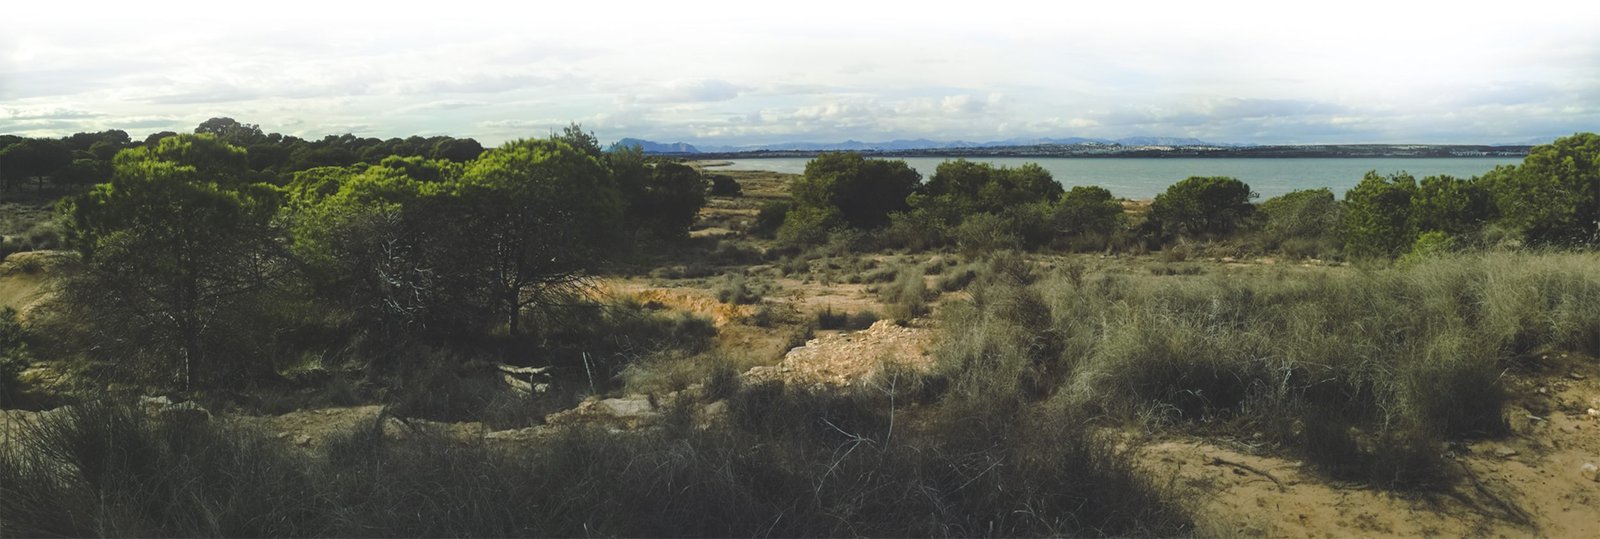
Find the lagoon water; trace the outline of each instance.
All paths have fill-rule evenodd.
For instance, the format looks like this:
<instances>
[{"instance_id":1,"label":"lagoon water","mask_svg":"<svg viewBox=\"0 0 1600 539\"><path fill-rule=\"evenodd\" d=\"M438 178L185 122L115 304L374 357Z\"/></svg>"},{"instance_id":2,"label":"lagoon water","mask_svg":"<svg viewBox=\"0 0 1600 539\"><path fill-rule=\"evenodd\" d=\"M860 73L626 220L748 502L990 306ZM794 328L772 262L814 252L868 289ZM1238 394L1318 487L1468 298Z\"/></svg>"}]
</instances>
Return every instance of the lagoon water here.
<instances>
[{"instance_id":1,"label":"lagoon water","mask_svg":"<svg viewBox=\"0 0 1600 539\"><path fill-rule=\"evenodd\" d=\"M968 160L1014 167L1030 162L1038 163L1067 188L1078 185L1098 185L1111 191L1115 196L1134 199L1151 198L1176 182L1190 176L1230 176L1244 181L1264 199L1300 189L1331 188L1339 199L1371 169L1383 174L1408 172L1418 178L1435 175L1450 175L1463 178L1481 175L1500 165L1516 165L1522 158L1168 158L1048 158L1004 157L1000 158L972 158ZM710 169L759 170L802 174L808 158L757 158L731 160L731 165ZM939 163L953 158L902 158L925 178L932 175Z\"/></svg>"}]
</instances>

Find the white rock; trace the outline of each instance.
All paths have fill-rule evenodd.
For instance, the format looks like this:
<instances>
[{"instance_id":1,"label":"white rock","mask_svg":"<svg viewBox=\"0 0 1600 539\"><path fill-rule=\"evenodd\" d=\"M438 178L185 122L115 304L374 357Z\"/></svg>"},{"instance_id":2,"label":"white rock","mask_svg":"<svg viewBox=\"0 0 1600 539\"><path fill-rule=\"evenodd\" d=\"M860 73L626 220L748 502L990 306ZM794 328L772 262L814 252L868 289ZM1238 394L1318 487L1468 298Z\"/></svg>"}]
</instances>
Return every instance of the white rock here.
<instances>
[{"instance_id":1,"label":"white rock","mask_svg":"<svg viewBox=\"0 0 1600 539\"><path fill-rule=\"evenodd\" d=\"M1593 463L1584 463L1580 469L1580 475L1585 478L1594 481L1600 482L1600 467L1598 467Z\"/></svg>"}]
</instances>

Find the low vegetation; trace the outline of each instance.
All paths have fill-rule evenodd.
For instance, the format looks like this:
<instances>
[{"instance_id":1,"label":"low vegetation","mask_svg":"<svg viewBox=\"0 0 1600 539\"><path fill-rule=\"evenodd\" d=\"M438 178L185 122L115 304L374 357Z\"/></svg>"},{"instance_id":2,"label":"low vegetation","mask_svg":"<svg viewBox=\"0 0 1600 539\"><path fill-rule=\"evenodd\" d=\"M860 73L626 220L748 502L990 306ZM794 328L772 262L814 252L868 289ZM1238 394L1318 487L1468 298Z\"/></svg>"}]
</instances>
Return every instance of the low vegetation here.
<instances>
[{"instance_id":1,"label":"low vegetation","mask_svg":"<svg viewBox=\"0 0 1600 539\"><path fill-rule=\"evenodd\" d=\"M0 253L62 248L53 258L14 255L5 270L48 285L36 303L0 310L0 407L31 405L30 378L56 377L67 405L20 420L0 451L0 532L11 535L270 536L302 535L931 536L1185 535L1196 531L1171 488L1134 465L1142 434L1228 436L1304 462L1328 477L1395 491L1443 491L1456 481L1446 444L1507 434L1508 379L1551 352L1600 355L1600 258L1592 252L1600 218L1600 135L1578 134L1535 149L1523 164L1469 179L1370 174L1342 197L1320 188L1256 202L1250 186L1230 177L1181 179L1149 204L1119 200L1097 186L1062 187L1042 168L950 160L925 181L903 162L841 152L820 156L781 190L646 156L637 148L603 148L579 127L486 150L469 139L292 139L219 117L188 135L164 134L137 143L117 131L56 139L0 138L0 154L20 161L24 181L0 186L0 194L31 193L29 211L6 214ZM823 331L868 330L861 338L884 332L938 332L931 370L894 365L843 387L783 383L756 376ZM272 435L254 415L363 404L382 412L312 444ZM610 399L646 407L658 421L626 428L569 419ZM167 395L180 404L133 406L143 394Z\"/></svg>"}]
</instances>

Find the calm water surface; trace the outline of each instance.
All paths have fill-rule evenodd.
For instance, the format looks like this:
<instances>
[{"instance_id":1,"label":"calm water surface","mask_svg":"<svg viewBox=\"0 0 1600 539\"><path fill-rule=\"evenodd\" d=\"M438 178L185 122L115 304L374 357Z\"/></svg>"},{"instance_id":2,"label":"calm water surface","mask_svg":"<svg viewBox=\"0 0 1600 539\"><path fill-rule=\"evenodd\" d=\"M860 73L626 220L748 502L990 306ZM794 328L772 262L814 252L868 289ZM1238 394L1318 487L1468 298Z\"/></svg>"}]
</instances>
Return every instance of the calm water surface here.
<instances>
[{"instance_id":1,"label":"calm water surface","mask_svg":"<svg viewBox=\"0 0 1600 539\"><path fill-rule=\"evenodd\" d=\"M1299 189L1330 188L1340 198L1370 170L1385 174L1407 171L1419 179L1433 175L1450 175L1464 178L1480 175L1499 165L1513 165L1521 162L1521 158L1031 158L982 158L969 160L1014 167L1033 162L1048 170L1056 180L1069 188L1078 185L1098 185L1123 198L1152 198L1172 184L1189 176L1230 176L1244 181L1265 199ZM728 170L763 170L798 174L803 173L807 158L762 158L732 160ZM938 165L949 158L903 158L926 179L932 175Z\"/></svg>"}]
</instances>

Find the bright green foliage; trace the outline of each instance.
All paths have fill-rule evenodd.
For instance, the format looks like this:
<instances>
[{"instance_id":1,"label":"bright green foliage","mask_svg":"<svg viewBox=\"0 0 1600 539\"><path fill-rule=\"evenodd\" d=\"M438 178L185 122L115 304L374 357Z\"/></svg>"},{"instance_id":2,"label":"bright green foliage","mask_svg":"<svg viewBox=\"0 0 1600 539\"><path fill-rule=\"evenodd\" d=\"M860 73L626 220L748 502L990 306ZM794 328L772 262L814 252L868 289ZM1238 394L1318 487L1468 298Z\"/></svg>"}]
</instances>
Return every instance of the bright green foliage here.
<instances>
[{"instance_id":1,"label":"bright green foliage","mask_svg":"<svg viewBox=\"0 0 1600 539\"><path fill-rule=\"evenodd\" d=\"M997 212L1016 205L1042 201L1054 202L1062 196L1064 188L1052 178L1050 173L1035 163L1028 163L1016 168L994 166L990 164L958 159L941 163L922 190L929 196L944 199L961 209L962 213Z\"/></svg>"},{"instance_id":2,"label":"bright green foliage","mask_svg":"<svg viewBox=\"0 0 1600 539\"><path fill-rule=\"evenodd\" d=\"M374 166L358 173L344 169L315 169L298 174L292 189L305 184L308 188L295 194L291 204L295 255L304 263L313 293L351 315L357 329L382 336L382 342L403 342L406 336L464 334L482 329L491 316L484 302L480 301L477 259L464 250L460 220L448 217L460 208L454 204L453 183L424 181L410 176L405 169Z\"/></svg>"},{"instance_id":3,"label":"bright green foliage","mask_svg":"<svg viewBox=\"0 0 1600 539\"><path fill-rule=\"evenodd\" d=\"M1456 236L1477 231L1493 218L1495 209L1491 193L1481 182L1460 179L1449 176L1430 176L1421 180L1412 205L1412 216L1416 230L1420 232L1437 231Z\"/></svg>"},{"instance_id":4,"label":"bright green foliage","mask_svg":"<svg viewBox=\"0 0 1600 539\"><path fill-rule=\"evenodd\" d=\"M185 387L216 383L256 367L248 364L222 365L240 359L241 331L256 323L253 297L282 274L283 266L277 263L272 219L280 202L275 188L244 183L245 152L208 136L180 136L163 139L155 145L120 152L111 182L95 186L89 193L63 200L62 208L68 221L68 241L89 263L84 276L70 284L67 297L83 309L91 324L111 343L130 345L138 358L154 360L158 371L172 367Z\"/></svg>"},{"instance_id":5,"label":"bright green foliage","mask_svg":"<svg viewBox=\"0 0 1600 539\"><path fill-rule=\"evenodd\" d=\"M920 182L920 175L903 161L868 159L856 152L823 153L807 163L805 175L791 183L791 191L798 207L818 209L823 213L835 212L844 223L857 228L871 228L886 225L890 213L907 209L906 197L911 194Z\"/></svg>"},{"instance_id":6,"label":"bright green foliage","mask_svg":"<svg viewBox=\"0 0 1600 539\"><path fill-rule=\"evenodd\" d=\"M1456 249L1456 240L1450 235L1441 231L1434 230L1425 232L1419 234L1407 253L1401 258L1402 262L1417 262L1427 258L1442 256L1452 252Z\"/></svg>"},{"instance_id":7,"label":"bright green foliage","mask_svg":"<svg viewBox=\"0 0 1600 539\"><path fill-rule=\"evenodd\" d=\"M1170 186L1164 193L1157 195L1153 202L1151 217L1160 223L1165 233L1193 237L1208 237L1229 234L1235 230L1253 213L1254 207L1249 201L1256 196L1247 184L1237 179L1226 177L1189 177Z\"/></svg>"},{"instance_id":8,"label":"bright green foliage","mask_svg":"<svg viewBox=\"0 0 1600 539\"><path fill-rule=\"evenodd\" d=\"M451 214L461 222L460 244L483 262L481 277L489 300L507 321L512 334L518 333L520 314L525 307L537 305L577 283L606 260L620 238L623 202L615 182L597 157L559 140L518 140L489 151L468 166L456 189L454 202L461 210Z\"/></svg>"},{"instance_id":9,"label":"bright green foliage","mask_svg":"<svg viewBox=\"0 0 1600 539\"><path fill-rule=\"evenodd\" d=\"M1414 199L1418 190L1414 177L1404 173L1384 177L1371 170L1356 187L1347 192L1344 223L1345 241L1350 254L1357 256L1395 257L1408 251L1415 240L1417 234L1411 215Z\"/></svg>"},{"instance_id":10,"label":"bright green foliage","mask_svg":"<svg viewBox=\"0 0 1600 539\"><path fill-rule=\"evenodd\" d=\"M444 159L427 159L415 156L407 157L392 155L381 160L378 166L403 171L406 176L420 181L436 183L453 181L459 179L464 169L461 163Z\"/></svg>"},{"instance_id":11,"label":"bright green foliage","mask_svg":"<svg viewBox=\"0 0 1600 539\"><path fill-rule=\"evenodd\" d=\"M1574 245L1594 242L1600 230L1600 134L1580 133L1532 149L1522 165L1515 167L1500 167L1485 176L1483 180L1493 190L1495 201L1505 223L1522 232L1530 242L1540 244Z\"/></svg>"}]
</instances>

